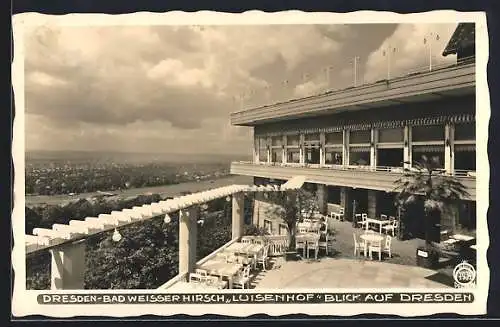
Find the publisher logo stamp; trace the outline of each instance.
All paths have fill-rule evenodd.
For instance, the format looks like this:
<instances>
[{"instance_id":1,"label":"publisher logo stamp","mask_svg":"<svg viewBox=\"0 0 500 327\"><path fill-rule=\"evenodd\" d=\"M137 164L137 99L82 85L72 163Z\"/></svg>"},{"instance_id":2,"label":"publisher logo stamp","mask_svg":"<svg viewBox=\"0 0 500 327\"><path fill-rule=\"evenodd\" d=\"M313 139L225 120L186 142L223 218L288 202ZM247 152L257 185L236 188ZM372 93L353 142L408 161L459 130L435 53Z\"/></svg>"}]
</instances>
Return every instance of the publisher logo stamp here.
<instances>
[{"instance_id":1,"label":"publisher logo stamp","mask_svg":"<svg viewBox=\"0 0 500 327\"><path fill-rule=\"evenodd\" d=\"M454 268L453 273L455 288L469 288L475 286L476 278L476 271L474 267L470 264L464 261L464 262L460 263Z\"/></svg>"}]
</instances>

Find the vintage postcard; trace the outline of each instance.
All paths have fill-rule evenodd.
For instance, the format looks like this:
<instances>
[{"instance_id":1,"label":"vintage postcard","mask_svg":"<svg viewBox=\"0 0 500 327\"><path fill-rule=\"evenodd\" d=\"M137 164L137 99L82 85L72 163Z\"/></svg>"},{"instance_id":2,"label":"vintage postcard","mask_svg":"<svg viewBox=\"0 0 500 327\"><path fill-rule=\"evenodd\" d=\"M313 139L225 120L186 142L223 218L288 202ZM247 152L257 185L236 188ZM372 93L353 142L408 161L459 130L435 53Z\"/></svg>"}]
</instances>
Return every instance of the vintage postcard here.
<instances>
[{"instance_id":1,"label":"vintage postcard","mask_svg":"<svg viewBox=\"0 0 500 327\"><path fill-rule=\"evenodd\" d=\"M129 317L151 314L160 316L216 314L237 317L260 313L272 316L295 314L346 316L368 313L415 316L439 313L485 314L489 281L487 216L489 172L487 145L490 108L486 73L488 42L485 14L442 11L406 15L383 12L357 12L344 14L291 12L269 13L254 11L236 15L216 12L109 15L76 14L57 16L28 13L15 16L13 78L16 109L14 123L13 154L15 177L13 221L14 317L41 315L52 317L96 316Z\"/></svg>"}]
</instances>

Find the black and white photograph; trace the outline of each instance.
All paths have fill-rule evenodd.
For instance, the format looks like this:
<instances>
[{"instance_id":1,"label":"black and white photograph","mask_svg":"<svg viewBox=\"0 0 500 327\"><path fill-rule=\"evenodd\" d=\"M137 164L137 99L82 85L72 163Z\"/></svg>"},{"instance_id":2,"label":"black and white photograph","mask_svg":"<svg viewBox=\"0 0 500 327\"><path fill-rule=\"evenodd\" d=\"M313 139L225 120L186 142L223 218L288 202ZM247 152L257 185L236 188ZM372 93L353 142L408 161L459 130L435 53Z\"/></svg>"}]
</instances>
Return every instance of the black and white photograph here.
<instances>
[{"instance_id":1,"label":"black and white photograph","mask_svg":"<svg viewBox=\"0 0 500 327\"><path fill-rule=\"evenodd\" d=\"M347 315L373 312L404 315L441 313L478 314L485 313L489 273L486 261L489 164L486 149L489 108L486 66L488 55L485 15L450 11L403 15L386 13L317 14L311 13L188 13L54 16L29 13L14 17L14 92L18 110L14 123L15 206L12 219L14 237L13 264L15 271L13 310L20 315L37 314L58 317L95 314L120 316L218 313L228 315L305 313Z\"/></svg>"}]
</instances>

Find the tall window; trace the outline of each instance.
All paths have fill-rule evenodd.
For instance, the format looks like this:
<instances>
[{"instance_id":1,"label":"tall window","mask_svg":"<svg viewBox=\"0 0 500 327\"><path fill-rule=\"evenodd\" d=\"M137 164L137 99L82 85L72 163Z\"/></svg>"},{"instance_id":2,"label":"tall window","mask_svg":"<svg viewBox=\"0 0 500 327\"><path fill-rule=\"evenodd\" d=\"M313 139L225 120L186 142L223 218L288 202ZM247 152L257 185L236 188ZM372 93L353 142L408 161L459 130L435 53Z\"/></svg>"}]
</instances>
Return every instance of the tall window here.
<instances>
[{"instance_id":1,"label":"tall window","mask_svg":"<svg viewBox=\"0 0 500 327\"><path fill-rule=\"evenodd\" d=\"M273 230L272 221L268 220L264 220L264 228L268 234L272 234Z\"/></svg>"},{"instance_id":2,"label":"tall window","mask_svg":"<svg viewBox=\"0 0 500 327\"><path fill-rule=\"evenodd\" d=\"M371 134L371 130L359 130L355 131L350 131L349 144L349 165L358 165L363 166L370 165L370 152Z\"/></svg>"},{"instance_id":3,"label":"tall window","mask_svg":"<svg viewBox=\"0 0 500 327\"><path fill-rule=\"evenodd\" d=\"M454 163L454 167L456 171L464 170L471 171L476 171L476 142L475 123L469 123L467 124L459 124L455 125L454 140L454 149L455 153L454 157L455 161Z\"/></svg>"},{"instance_id":4,"label":"tall window","mask_svg":"<svg viewBox=\"0 0 500 327\"><path fill-rule=\"evenodd\" d=\"M271 139L271 162L276 163L282 163L283 159L283 147L282 149L283 141L283 137L281 136L273 136Z\"/></svg>"},{"instance_id":5,"label":"tall window","mask_svg":"<svg viewBox=\"0 0 500 327\"><path fill-rule=\"evenodd\" d=\"M299 163L300 161L300 136L297 134L293 135L287 135L286 140L286 157L287 163Z\"/></svg>"},{"instance_id":6,"label":"tall window","mask_svg":"<svg viewBox=\"0 0 500 327\"><path fill-rule=\"evenodd\" d=\"M320 162L320 134L318 133L314 133L310 134L305 134L304 147L305 145L305 163L312 164L319 164Z\"/></svg>"},{"instance_id":7,"label":"tall window","mask_svg":"<svg viewBox=\"0 0 500 327\"><path fill-rule=\"evenodd\" d=\"M377 155L377 166L394 167L399 167L403 166L404 156L404 129L399 127L397 128L386 128L378 130Z\"/></svg>"},{"instance_id":8,"label":"tall window","mask_svg":"<svg viewBox=\"0 0 500 327\"><path fill-rule=\"evenodd\" d=\"M434 160L440 168L444 168L444 156L445 146L444 142L445 136L445 129L443 125L433 125L429 126L412 126L412 158L413 162L417 162L422 161L424 156L430 160Z\"/></svg>"},{"instance_id":9,"label":"tall window","mask_svg":"<svg viewBox=\"0 0 500 327\"><path fill-rule=\"evenodd\" d=\"M325 164L330 165L343 165L343 132L332 132L330 133L325 133Z\"/></svg>"},{"instance_id":10,"label":"tall window","mask_svg":"<svg viewBox=\"0 0 500 327\"><path fill-rule=\"evenodd\" d=\"M258 144L259 150L259 161L262 162L267 162L267 158L268 154L267 151L267 139L264 137L260 137L258 143L259 141L259 146Z\"/></svg>"}]
</instances>

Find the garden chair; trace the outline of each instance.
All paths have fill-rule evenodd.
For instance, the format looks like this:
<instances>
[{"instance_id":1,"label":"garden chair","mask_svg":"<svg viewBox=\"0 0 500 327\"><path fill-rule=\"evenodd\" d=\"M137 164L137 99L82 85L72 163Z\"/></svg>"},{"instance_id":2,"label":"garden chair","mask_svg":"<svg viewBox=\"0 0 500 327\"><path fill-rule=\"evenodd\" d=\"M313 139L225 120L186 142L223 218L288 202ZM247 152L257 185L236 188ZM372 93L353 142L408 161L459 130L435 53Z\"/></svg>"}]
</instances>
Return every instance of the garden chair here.
<instances>
[{"instance_id":1,"label":"garden chair","mask_svg":"<svg viewBox=\"0 0 500 327\"><path fill-rule=\"evenodd\" d=\"M296 240L296 249L298 253L298 250L302 250L302 256L305 257L306 253L306 242L301 240Z\"/></svg>"},{"instance_id":2,"label":"garden chair","mask_svg":"<svg viewBox=\"0 0 500 327\"><path fill-rule=\"evenodd\" d=\"M392 257L391 245L392 243L392 237L388 235L385 240L385 242L383 250L384 253L387 253L390 258Z\"/></svg>"},{"instance_id":3,"label":"garden chair","mask_svg":"<svg viewBox=\"0 0 500 327\"><path fill-rule=\"evenodd\" d=\"M319 250L320 249L325 249L325 254L328 255L329 240L329 236L326 232L325 234L321 235L320 239L318 243Z\"/></svg>"},{"instance_id":4,"label":"garden chair","mask_svg":"<svg viewBox=\"0 0 500 327\"><path fill-rule=\"evenodd\" d=\"M307 241L307 257L309 258L310 251L313 250L314 252L315 259L317 259L318 256L319 246L317 241Z\"/></svg>"},{"instance_id":5,"label":"garden chair","mask_svg":"<svg viewBox=\"0 0 500 327\"><path fill-rule=\"evenodd\" d=\"M266 263L269 258L268 253L269 249L269 245L265 245L263 250L258 254L256 262L257 264L261 264L263 268L264 271L266 271Z\"/></svg>"},{"instance_id":6,"label":"garden chair","mask_svg":"<svg viewBox=\"0 0 500 327\"><path fill-rule=\"evenodd\" d=\"M392 223L384 226L382 227L387 235L390 231L391 233L394 238L395 234L395 233L398 228L398 222L397 220L393 220Z\"/></svg>"},{"instance_id":7,"label":"garden chair","mask_svg":"<svg viewBox=\"0 0 500 327\"><path fill-rule=\"evenodd\" d=\"M247 244L251 244L252 242L252 238L248 237L242 237L241 242Z\"/></svg>"},{"instance_id":8,"label":"garden chair","mask_svg":"<svg viewBox=\"0 0 500 327\"><path fill-rule=\"evenodd\" d=\"M361 240L358 240L357 236L354 232L353 234L354 246L354 256L361 255L361 252L365 253L366 249L366 245L365 241Z\"/></svg>"},{"instance_id":9,"label":"garden chair","mask_svg":"<svg viewBox=\"0 0 500 327\"><path fill-rule=\"evenodd\" d=\"M377 252L379 255L379 261L381 261L382 253L383 250L382 249L381 242L373 242L375 243L370 243L368 246L368 252L371 260L374 257L372 256L373 252Z\"/></svg>"},{"instance_id":10,"label":"garden chair","mask_svg":"<svg viewBox=\"0 0 500 327\"><path fill-rule=\"evenodd\" d=\"M250 266L245 266L233 279L233 288L236 288L237 285L243 289L245 289L245 285L248 289L249 288L250 274Z\"/></svg>"}]
</instances>

